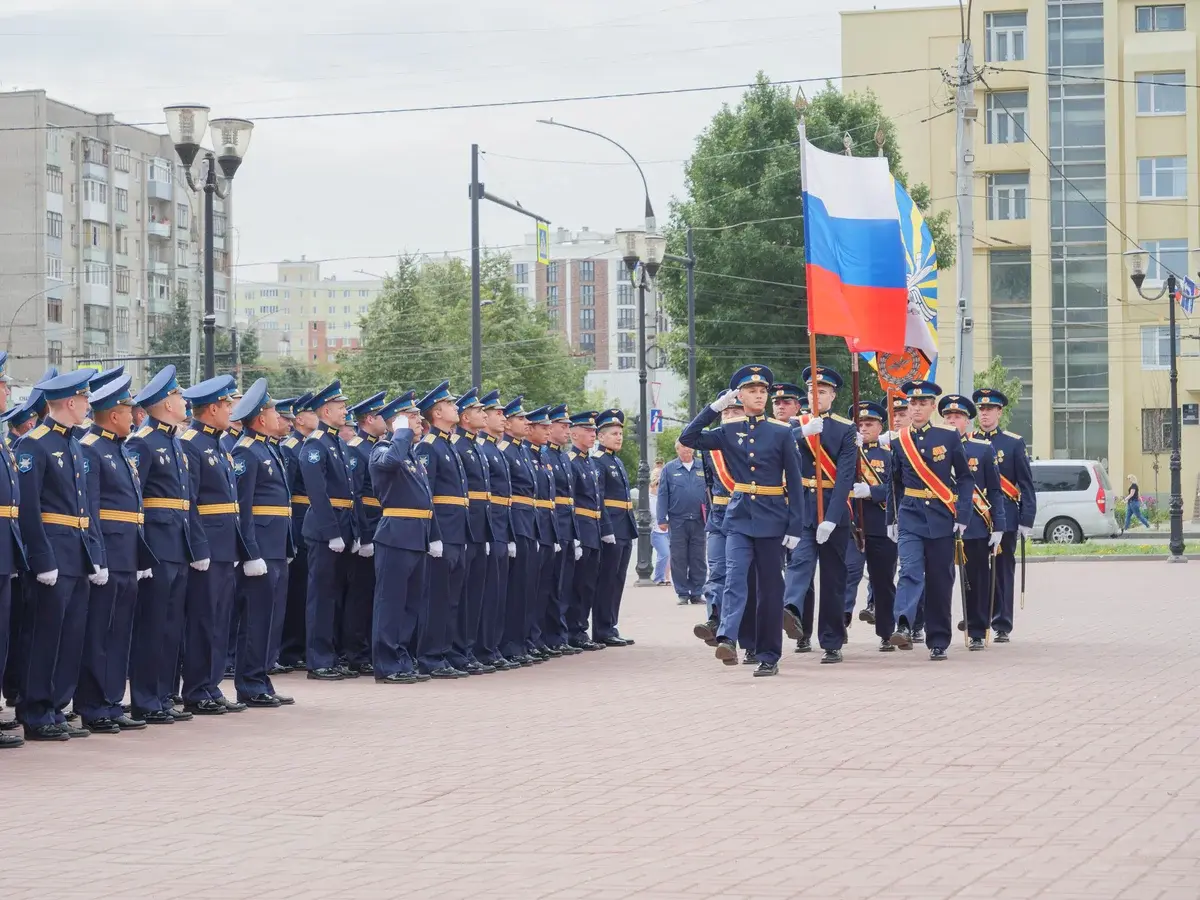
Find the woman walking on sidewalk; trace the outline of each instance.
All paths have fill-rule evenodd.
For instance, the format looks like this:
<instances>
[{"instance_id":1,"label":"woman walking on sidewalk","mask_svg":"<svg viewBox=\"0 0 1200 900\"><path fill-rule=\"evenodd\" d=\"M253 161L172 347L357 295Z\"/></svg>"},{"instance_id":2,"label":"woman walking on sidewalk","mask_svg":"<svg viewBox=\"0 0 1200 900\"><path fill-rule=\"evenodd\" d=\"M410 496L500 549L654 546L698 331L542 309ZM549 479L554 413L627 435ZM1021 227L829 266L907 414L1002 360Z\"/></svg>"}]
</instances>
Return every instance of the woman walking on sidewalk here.
<instances>
[{"instance_id":1,"label":"woman walking on sidewalk","mask_svg":"<svg viewBox=\"0 0 1200 900\"><path fill-rule=\"evenodd\" d=\"M1127 531L1134 516L1148 529L1150 524L1142 510L1141 505L1139 486L1134 475L1130 474L1128 478L1130 485L1129 490L1125 499L1126 505L1126 514L1122 532Z\"/></svg>"}]
</instances>

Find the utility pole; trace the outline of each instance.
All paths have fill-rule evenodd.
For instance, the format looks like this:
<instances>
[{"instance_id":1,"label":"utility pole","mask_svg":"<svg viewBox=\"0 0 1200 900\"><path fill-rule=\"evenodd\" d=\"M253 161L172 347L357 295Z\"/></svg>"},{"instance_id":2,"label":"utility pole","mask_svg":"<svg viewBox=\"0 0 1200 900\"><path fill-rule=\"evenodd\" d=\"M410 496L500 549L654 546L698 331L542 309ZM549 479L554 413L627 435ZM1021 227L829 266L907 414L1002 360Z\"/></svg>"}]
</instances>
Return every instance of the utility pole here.
<instances>
[{"instance_id":1,"label":"utility pole","mask_svg":"<svg viewBox=\"0 0 1200 900\"><path fill-rule=\"evenodd\" d=\"M959 49L956 71L957 78L955 103L956 119L956 184L958 217L956 267L957 310L956 353L956 393L968 394L972 391L974 366L973 339L972 269L974 238L973 207L974 156L973 147L973 130L979 113L974 101L974 86L975 78L972 47L968 33L964 33Z\"/></svg>"}]
</instances>

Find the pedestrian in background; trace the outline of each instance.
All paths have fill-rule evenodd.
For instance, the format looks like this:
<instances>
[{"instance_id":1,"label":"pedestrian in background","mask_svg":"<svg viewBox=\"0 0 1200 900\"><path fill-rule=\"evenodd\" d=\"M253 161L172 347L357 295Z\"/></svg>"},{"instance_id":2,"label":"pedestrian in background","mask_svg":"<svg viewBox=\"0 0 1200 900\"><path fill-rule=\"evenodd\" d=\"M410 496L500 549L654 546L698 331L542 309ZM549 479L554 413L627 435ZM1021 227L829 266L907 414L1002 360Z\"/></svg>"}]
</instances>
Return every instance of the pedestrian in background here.
<instances>
[{"instance_id":1,"label":"pedestrian in background","mask_svg":"<svg viewBox=\"0 0 1200 900\"><path fill-rule=\"evenodd\" d=\"M665 465L660 476L656 517L659 529L669 525L669 545L675 588L680 605L702 602L702 591L707 576L704 528L704 509L706 501L706 486L701 465L695 459L694 450L676 442L677 458Z\"/></svg>"},{"instance_id":2,"label":"pedestrian in background","mask_svg":"<svg viewBox=\"0 0 1200 900\"><path fill-rule=\"evenodd\" d=\"M1126 505L1126 512L1124 524L1122 531L1128 530L1131 520L1135 517L1141 522L1144 527L1149 528L1150 524L1142 510L1139 486L1134 475L1128 475L1129 489L1125 499Z\"/></svg>"},{"instance_id":3,"label":"pedestrian in background","mask_svg":"<svg viewBox=\"0 0 1200 900\"><path fill-rule=\"evenodd\" d=\"M670 557L669 530L666 524L658 525L657 510L658 493L664 464L663 458L657 458L650 477L649 488L649 502L651 517L656 523L651 532L651 540L654 553L654 568L652 580L656 585L669 585Z\"/></svg>"}]
</instances>

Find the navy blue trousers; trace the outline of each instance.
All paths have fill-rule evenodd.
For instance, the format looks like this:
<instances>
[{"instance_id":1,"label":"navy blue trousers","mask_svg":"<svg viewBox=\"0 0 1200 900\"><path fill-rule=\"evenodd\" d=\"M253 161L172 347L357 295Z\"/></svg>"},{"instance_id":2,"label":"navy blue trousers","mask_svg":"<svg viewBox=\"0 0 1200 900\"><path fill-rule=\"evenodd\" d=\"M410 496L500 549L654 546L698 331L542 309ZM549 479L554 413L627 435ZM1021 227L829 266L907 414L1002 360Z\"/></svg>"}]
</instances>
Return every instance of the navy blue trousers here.
<instances>
[{"instance_id":1,"label":"navy blue trousers","mask_svg":"<svg viewBox=\"0 0 1200 900\"><path fill-rule=\"evenodd\" d=\"M305 661L309 670L335 667L338 663L335 628L337 607L341 602L347 586L350 561L349 545L340 553L330 550L327 541L308 540L306 611L305 623L306 637Z\"/></svg>"},{"instance_id":2,"label":"navy blue trousers","mask_svg":"<svg viewBox=\"0 0 1200 900\"><path fill-rule=\"evenodd\" d=\"M722 597L724 590L726 571L725 548L725 534L718 532L706 534L707 572L707 579L703 589L708 613L710 620L719 620Z\"/></svg>"},{"instance_id":3,"label":"navy blue trousers","mask_svg":"<svg viewBox=\"0 0 1200 900\"><path fill-rule=\"evenodd\" d=\"M1016 578L1018 535L1016 531L1004 532L1000 547L1001 551L995 560L997 571L995 604L991 626L995 631L1012 632L1014 623L1014 602Z\"/></svg>"},{"instance_id":4,"label":"navy blue trousers","mask_svg":"<svg viewBox=\"0 0 1200 900\"><path fill-rule=\"evenodd\" d=\"M85 576L70 576L59 573L56 585L48 586L32 580L28 607L30 638L22 696L16 707L17 719L30 728L65 722L62 711L73 697L78 679L86 630L88 591L90 585Z\"/></svg>"},{"instance_id":5,"label":"navy blue trousers","mask_svg":"<svg viewBox=\"0 0 1200 900\"><path fill-rule=\"evenodd\" d=\"M701 597L707 579L705 526L702 519L672 519L669 524L669 535L671 578L678 597L687 599Z\"/></svg>"},{"instance_id":6,"label":"navy blue trousers","mask_svg":"<svg viewBox=\"0 0 1200 900\"><path fill-rule=\"evenodd\" d=\"M487 574L490 558L486 543L471 543L466 546L466 569L462 600L460 604L457 624L452 645L452 659L457 667L459 662L478 661L476 651L480 627Z\"/></svg>"},{"instance_id":7,"label":"navy blue trousers","mask_svg":"<svg viewBox=\"0 0 1200 900\"><path fill-rule=\"evenodd\" d=\"M950 644L952 627L951 612L954 583L954 536L925 538L901 530L899 544L899 558L900 574L895 603L895 614L898 622L902 617L915 626L918 604L924 597L926 644L930 649L946 649Z\"/></svg>"},{"instance_id":8,"label":"navy blue trousers","mask_svg":"<svg viewBox=\"0 0 1200 900\"><path fill-rule=\"evenodd\" d=\"M580 560L574 561L571 580L567 623L568 641L573 644L579 644L588 639L589 619L593 613L597 587L601 550L597 548L589 548L584 546Z\"/></svg>"},{"instance_id":9,"label":"navy blue trousers","mask_svg":"<svg viewBox=\"0 0 1200 900\"><path fill-rule=\"evenodd\" d=\"M868 577L869 597L873 597L875 614L875 632L881 639L889 637L895 631L894 603L896 594L895 577L898 549L897 545L885 535L879 536L867 535L866 540L866 550L864 560Z\"/></svg>"},{"instance_id":10,"label":"navy blue trousers","mask_svg":"<svg viewBox=\"0 0 1200 900\"><path fill-rule=\"evenodd\" d=\"M122 705L129 666L133 624L138 592L136 572L119 572L110 570L108 580L104 586L91 585L89 594L86 629L80 674L72 705L85 723L101 718L114 718L123 715Z\"/></svg>"},{"instance_id":11,"label":"navy blue trousers","mask_svg":"<svg viewBox=\"0 0 1200 900\"><path fill-rule=\"evenodd\" d=\"M726 538L726 586L718 636L732 641L739 636L747 604L750 574L753 570L757 590L755 639L753 649L759 661L774 664L780 660L782 648L783 579L782 575L783 547L780 537L752 537L738 533L729 533Z\"/></svg>"},{"instance_id":12,"label":"navy blue trousers","mask_svg":"<svg viewBox=\"0 0 1200 900\"><path fill-rule=\"evenodd\" d=\"M237 593L236 579L237 575L233 562L211 560L207 571L190 570L185 597L185 617L183 663L183 689L181 695L186 703L194 703L207 699L217 700L223 697L220 686L227 663L229 635Z\"/></svg>"},{"instance_id":13,"label":"navy blue trousers","mask_svg":"<svg viewBox=\"0 0 1200 900\"><path fill-rule=\"evenodd\" d=\"M374 559L376 570L373 602L372 659L376 679L399 673L414 673L417 669L417 644L423 618L426 614L425 580L428 563L426 552L393 548L376 542Z\"/></svg>"},{"instance_id":14,"label":"navy blue trousers","mask_svg":"<svg viewBox=\"0 0 1200 900\"><path fill-rule=\"evenodd\" d=\"M152 568L153 576L138 583L138 598L134 621L130 663L130 696L133 709L140 713L170 710L170 698L175 686L183 636L185 599L190 569L187 563L160 562Z\"/></svg>"},{"instance_id":15,"label":"navy blue trousers","mask_svg":"<svg viewBox=\"0 0 1200 900\"><path fill-rule=\"evenodd\" d=\"M295 665L304 660L306 651L306 618L308 573L307 568L308 559L306 542L302 542L289 568L288 588L286 609L282 624L282 633L278 661L285 665Z\"/></svg>"},{"instance_id":16,"label":"navy blue trousers","mask_svg":"<svg viewBox=\"0 0 1200 900\"><path fill-rule=\"evenodd\" d=\"M0 627L4 632L6 652L4 665L0 669L3 673L2 682L2 693L10 705L15 705L20 693L20 685L23 679L23 666L26 655L24 651L24 586L29 575L19 574L15 578L7 576L8 586L9 607L4 619L0 623Z\"/></svg>"},{"instance_id":17,"label":"navy blue trousers","mask_svg":"<svg viewBox=\"0 0 1200 900\"><path fill-rule=\"evenodd\" d=\"M537 563L538 573L538 582L533 604L527 611L527 645L531 648L545 649L547 645L544 629L548 612L552 603L556 602L559 571L558 564L562 551L555 553L552 544L540 544Z\"/></svg>"},{"instance_id":18,"label":"navy blue trousers","mask_svg":"<svg viewBox=\"0 0 1200 900\"><path fill-rule=\"evenodd\" d=\"M264 575L251 577L239 571L237 580L238 606L240 611L234 681L238 699L265 693L275 693L268 672L278 651L277 636L280 631L287 601L288 583L288 567L285 560L266 559L267 571Z\"/></svg>"},{"instance_id":19,"label":"navy blue trousers","mask_svg":"<svg viewBox=\"0 0 1200 900\"><path fill-rule=\"evenodd\" d=\"M419 642L418 659L421 670L426 673L450 665L465 664L466 660L453 658L453 644L456 639L458 617L466 573L466 544L444 543L442 558L429 558L427 563L428 577L428 624Z\"/></svg>"},{"instance_id":20,"label":"navy blue trousers","mask_svg":"<svg viewBox=\"0 0 1200 900\"><path fill-rule=\"evenodd\" d=\"M804 607L808 602L807 595L812 589L819 562L820 584L817 624L817 635L820 646L827 650L840 650L845 639L846 548L850 535L849 527L843 524L835 529L824 544L817 544L815 527L804 526L799 545L793 551L788 565L785 592L785 603L801 616L805 632L810 633L811 612L805 622Z\"/></svg>"},{"instance_id":21,"label":"navy blue trousers","mask_svg":"<svg viewBox=\"0 0 1200 900\"><path fill-rule=\"evenodd\" d=\"M599 641L619 635L618 627L619 613L634 541L618 539L615 544L601 543L598 583L593 604L592 621L592 639Z\"/></svg>"},{"instance_id":22,"label":"navy blue trousers","mask_svg":"<svg viewBox=\"0 0 1200 900\"><path fill-rule=\"evenodd\" d=\"M989 626L990 616L991 556L987 538L963 540L966 553L967 595L966 624L968 637L983 639Z\"/></svg>"},{"instance_id":23,"label":"navy blue trousers","mask_svg":"<svg viewBox=\"0 0 1200 900\"><path fill-rule=\"evenodd\" d=\"M573 588L573 576L575 560L575 549L573 541L568 541L556 556L555 586L547 607L543 627L543 641L549 647L556 648L567 643L567 616Z\"/></svg>"},{"instance_id":24,"label":"navy blue trousers","mask_svg":"<svg viewBox=\"0 0 1200 900\"><path fill-rule=\"evenodd\" d=\"M371 621L375 589L375 568L374 559L353 555L349 560L349 584L344 599L340 627L341 638L339 645L342 657L349 666L357 666L370 661Z\"/></svg>"},{"instance_id":25,"label":"navy blue trousers","mask_svg":"<svg viewBox=\"0 0 1200 900\"><path fill-rule=\"evenodd\" d=\"M535 539L517 536L515 540L517 551L516 557L509 560L509 568L504 620L500 650L505 657L510 658L526 655L527 649L525 642L526 632L526 611L531 587L536 590L538 553Z\"/></svg>"},{"instance_id":26,"label":"navy blue trousers","mask_svg":"<svg viewBox=\"0 0 1200 900\"><path fill-rule=\"evenodd\" d=\"M502 542L491 542L491 554L485 558L484 577L484 588L481 604L480 623L474 646L474 657L482 663L491 663L501 656L500 647L503 631L510 559L507 554L507 544Z\"/></svg>"}]
</instances>

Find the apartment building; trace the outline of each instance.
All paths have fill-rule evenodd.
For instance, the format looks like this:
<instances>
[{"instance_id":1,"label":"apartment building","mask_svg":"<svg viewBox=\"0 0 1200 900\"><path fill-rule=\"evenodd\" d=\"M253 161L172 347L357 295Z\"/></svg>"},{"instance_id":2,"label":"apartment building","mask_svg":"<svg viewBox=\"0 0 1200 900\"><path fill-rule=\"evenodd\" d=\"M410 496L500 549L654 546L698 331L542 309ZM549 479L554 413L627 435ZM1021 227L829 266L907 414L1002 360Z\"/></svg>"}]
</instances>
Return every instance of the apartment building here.
<instances>
[{"instance_id":1,"label":"apartment building","mask_svg":"<svg viewBox=\"0 0 1200 900\"><path fill-rule=\"evenodd\" d=\"M40 90L0 92L0 304L4 346L10 353L10 370L18 382L35 380L49 365L72 367L82 360L112 360L146 355L150 339L169 321L179 291L193 299L199 317L203 297L201 196L190 191L168 136L117 122L110 113L95 114L49 98ZM232 323L229 254L226 245L232 201L216 199L214 216L215 304L218 328ZM145 377L146 363L130 363L135 378Z\"/></svg>"},{"instance_id":2,"label":"apartment building","mask_svg":"<svg viewBox=\"0 0 1200 900\"><path fill-rule=\"evenodd\" d=\"M550 264L537 264L536 234L527 235L523 246L512 251L514 282L519 293L531 302L543 306L552 324L576 354L589 360L585 386L619 402L627 411L639 408L636 311L637 291L623 262L612 232L595 232L585 226L577 233L561 227L550 232ZM657 338L671 327L656 291L646 295L649 406L663 408L667 417L686 415L686 382L666 365L665 354L657 349Z\"/></svg>"},{"instance_id":3,"label":"apartment building","mask_svg":"<svg viewBox=\"0 0 1200 900\"><path fill-rule=\"evenodd\" d=\"M1135 242L1153 253L1144 291L1158 290L1168 269L1182 275L1200 268L1187 250L1200 246L1200 95L1191 86L1200 80L1197 40L1200 2L1149 4L1123 0L980 0L971 5L970 32L982 78L975 83L975 169L972 297L975 359L981 364L998 354L1025 385L1014 428L1030 437L1033 454L1040 458L1082 457L1105 460L1116 484L1135 472L1145 490L1154 490L1154 463L1161 464L1159 490L1166 492L1170 434L1168 301L1144 302L1130 283L1122 255ZM953 71L960 37L960 10L954 7L842 13L842 55L847 89L872 89L896 125L905 167L914 181L928 183L939 208L955 208L955 115L943 114L954 95L937 70L896 76L869 73L936 66ZM1197 319L1181 318L1179 382L1185 495L1196 486L1200 457L1200 330ZM954 384L955 272L941 272L939 383Z\"/></svg>"},{"instance_id":4,"label":"apartment building","mask_svg":"<svg viewBox=\"0 0 1200 900\"><path fill-rule=\"evenodd\" d=\"M359 320L383 289L383 279L341 280L332 276L321 278L319 262L309 262L302 255L299 261L285 260L277 264L276 280L269 282L239 282L236 289L236 317L240 327L255 331L258 337L261 358L265 360L290 359L299 363L311 365L335 361L338 350L358 348L360 341Z\"/></svg>"}]
</instances>

